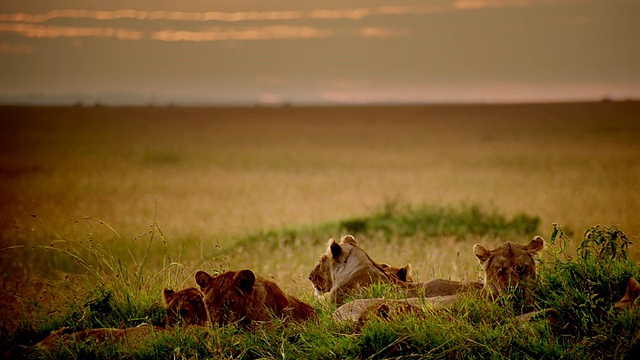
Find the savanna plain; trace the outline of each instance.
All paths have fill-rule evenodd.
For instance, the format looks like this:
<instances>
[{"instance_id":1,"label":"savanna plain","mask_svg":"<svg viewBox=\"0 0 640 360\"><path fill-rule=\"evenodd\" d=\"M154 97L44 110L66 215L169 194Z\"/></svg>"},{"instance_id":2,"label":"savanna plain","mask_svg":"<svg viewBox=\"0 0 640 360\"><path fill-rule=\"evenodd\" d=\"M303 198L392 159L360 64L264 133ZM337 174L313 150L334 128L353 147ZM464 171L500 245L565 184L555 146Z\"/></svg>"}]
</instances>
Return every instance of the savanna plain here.
<instances>
[{"instance_id":1,"label":"savanna plain","mask_svg":"<svg viewBox=\"0 0 640 360\"><path fill-rule=\"evenodd\" d=\"M3 357L88 358L630 358L640 353L640 311L614 312L610 306L624 294L628 278L640 276L640 102L608 102L552 104L311 107L0 107L0 258L2 269L0 320L0 350ZM482 280L482 271L471 249L476 242L491 248L507 241L525 243L537 234L546 240L546 250L539 256L535 308L555 308L560 318L523 324L512 320L519 310L508 303L469 298L443 313L374 321L361 326L336 324L330 316L335 307L315 298L308 276L332 237L337 239L351 233L374 260L400 266L411 263L414 279ZM279 284L285 291L313 305L321 320L305 324L282 324L250 332L230 326L187 335L177 330L131 347L114 344L79 343L54 353L37 351L33 346L54 330L67 326L77 330L101 327L129 327L144 323L163 324L162 289L195 286L194 275L199 269L212 273L249 268ZM393 289L382 286L361 295L393 297Z\"/></svg>"}]
</instances>

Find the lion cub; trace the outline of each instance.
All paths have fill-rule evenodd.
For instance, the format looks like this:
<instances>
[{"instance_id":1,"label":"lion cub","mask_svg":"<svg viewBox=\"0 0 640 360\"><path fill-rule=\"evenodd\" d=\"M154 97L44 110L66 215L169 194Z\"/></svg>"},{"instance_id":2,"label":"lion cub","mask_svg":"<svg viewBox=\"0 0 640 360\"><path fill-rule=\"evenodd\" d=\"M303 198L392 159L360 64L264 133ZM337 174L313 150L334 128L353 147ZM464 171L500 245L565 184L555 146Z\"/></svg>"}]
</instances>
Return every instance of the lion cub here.
<instances>
[{"instance_id":1,"label":"lion cub","mask_svg":"<svg viewBox=\"0 0 640 360\"><path fill-rule=\"evenodd\" d=\"M197 288L189 288L181 290L177 292L165 288L163 292L167 313L167 317L166 326L173 326L181 322L187 325L197 325L204 326L207 320L207 315L202 294Z\"/></svg>"},{"instance_id":2,"label":"lion cub","mask_svg":"<svg viewBox=\"0 0 640 360\"><path fill-rule=\"evenodd\" d=\"M252 322L269 321L275 318L286 320L302 321L317 317L315 310L309 305L292 296L286 295L276 283L257 276L249 269L240 271L229 271L213 277L204 271L198 271L194 277L204 295L204 300L211 324L223 325L228 324L238 324L247 328Z\"/></svg>"},{"instance_id":3,"label":"lion cub","mask_svg":"<svg viewBox=\"0 0 640 360\"><path fill-rule=\"evenodd\" d=\"M158 333L166 331L166 327L153 326L146 324L142 324L136 327L122 329L114 328L102 328L88 329L75 332L69 327L64 327L53 332L46 338L35 345L37 349L48 351L54 351L63 347L70 347L77 343L94 342L99 343L107 341L117 343L137 344L143 339L151 337ZM163 293L167 314L166 326L170 327L178 324L203 326L208 318L204 307L203 296L197 288L187 288L177 292L164 288Z\"/></svg>"}]
</instances>

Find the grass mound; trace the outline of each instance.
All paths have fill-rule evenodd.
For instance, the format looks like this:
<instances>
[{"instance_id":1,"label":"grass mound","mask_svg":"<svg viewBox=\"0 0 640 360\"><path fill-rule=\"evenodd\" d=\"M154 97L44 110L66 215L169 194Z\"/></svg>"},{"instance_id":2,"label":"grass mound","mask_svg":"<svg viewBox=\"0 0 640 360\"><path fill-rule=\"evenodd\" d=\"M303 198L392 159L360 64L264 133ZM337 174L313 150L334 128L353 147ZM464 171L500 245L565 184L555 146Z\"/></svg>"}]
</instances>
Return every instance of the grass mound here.
<instances>
[{"instance_id":1,"label":"grass mound","mask_svg":"<svg viewBox=\"0 0 640 360\"><path fill-rule=\"evenodd\" d=\"M221 255L241 247L246 247L257 242L263 242L291 244L298 242L317 242L320 238L323 243L333 234L345 233L389 241L396 237L424 239L431 237L453 236L459 239L482 236L503 237L523 235L527 236L535 234L538 229L540 221L538 217L522 213L517 214L510 219L498 212L485 209L478 205L464 205L459 208L441 207L426 205L417 206L389 201L371 215L330 222L324 224L294 229L273 230L249 235L216 250L212 255Z\"/></svg>"}]
</instances>

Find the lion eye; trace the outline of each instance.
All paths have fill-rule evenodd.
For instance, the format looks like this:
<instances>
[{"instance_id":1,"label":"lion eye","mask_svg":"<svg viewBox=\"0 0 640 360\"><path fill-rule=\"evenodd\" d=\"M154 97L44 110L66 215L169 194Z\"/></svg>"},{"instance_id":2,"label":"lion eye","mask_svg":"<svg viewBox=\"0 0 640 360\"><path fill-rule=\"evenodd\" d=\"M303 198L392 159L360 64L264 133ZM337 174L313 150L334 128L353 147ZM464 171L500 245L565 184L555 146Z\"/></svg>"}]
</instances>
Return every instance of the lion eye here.
<instances>
[{"instance_id":1,"label":"lion eye","mask_svg":"<svg viewBox=\"0 0 640 360\"><path fill-rule=\"evenodd\" d=\"M528 267L526 266L522 266L518 268L518 273L520 276L524 276L527 272L528 271Z\"/></svg>"}]
</instances>

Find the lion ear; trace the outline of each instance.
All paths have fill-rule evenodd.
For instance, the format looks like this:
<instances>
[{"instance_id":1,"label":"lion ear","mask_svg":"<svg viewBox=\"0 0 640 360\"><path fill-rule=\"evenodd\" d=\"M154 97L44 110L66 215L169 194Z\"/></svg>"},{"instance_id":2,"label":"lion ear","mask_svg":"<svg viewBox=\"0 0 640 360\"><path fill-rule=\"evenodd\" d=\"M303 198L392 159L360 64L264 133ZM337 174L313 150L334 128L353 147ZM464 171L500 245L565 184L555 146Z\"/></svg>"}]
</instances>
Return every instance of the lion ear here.
<instances>
[{"instance_id":1,"label":"lion ear","mask_svg":"<svg viewBox=\"0 0 640 360\"><path fill-rule=\"evenodd\" d=\"M490 251L481 245L479 244L475 244L473 248L473 251L476 257L482 262L488 261L491 256L491 251Z\"/></svg>"},{"instance_id":2,"label":"lion ear","mask_svg":"<svg viewBox=\"0 0 640 360\"><path fill-rule=\"evenodd\" d=\"M195 280L196 282L200 287L202 289L206 288L210 283L212 279L211 275L203 271L198 271L195 275Z\"/></svg>"},{"instance_id":3,"label":"lion ear","mask_svg":"<svg viewBox=\"0 0 640 360\"><path fill-rule=\"evenodd\" d=\"M164 290L163 288L163 293L164 299L166 304L169 304L175 293L173 290L165 288Z\"/></svg>"},{"instance_id":4,"label":"lion ear","mask_svg":"<svg viewBox=\"0 0 640 360\"><path fill-rule=\"evenodd\" d=\"M329 245L331 253L334 259L335 259L339 258L342 253L342 249L340 245L334 241Z\"/></svg>"},{"instance_id":5,"label":"lion ear","mask_svg":"<svg viewBox=\"0 0 640 360\"><path fill-rule=\"evenodd\" d=\"M630 278L627 288L626 292L626 296L634 300L640 297L640 283L636 280L634 278Z\"/></svg>"},{"instance_id":6,"label":"lion ear","mask_svg":"<svg viewBox=\"0 0 640 360\"><path fill-rule=\"evenodd\" d=\"M404 267L399 269L397 273L398 278L402 281L405 282L407 282L410 276L411 272L411 266L412 265L408 264Z\"/></svg>"},{"instance_id":7,"label":"lion ear","mask_svg":"<svg viewBox=\"0 0 640 360\"><path fill-rule=\"evenodd\" d=\"M247 269L241 271L237 273L234 280L236 288L240 290L246 294L250 294L253 290L255 284L256 278L252 270Z\"/></svg>"},{"instance_id":8,"label":"lion ear","mask_svg":"<svg viewBox=\"0 0 640 360\"><path fill-rule=\"evenodd\" d=\"M357 245L357 243L353 235L346 235L341 238L341 244L347 244Z\"/></svg>"},{"instance_id":9,"label":"lion ear","mask_svg":"<svg viewBox=\"0 0 640 360\"><path fill-rule=\"evenodd\" d=\"M381 304L376 310L377 315L382 318L384 319L388 319L390 315L391 310L388 304Z\"/></svg>"},{"instance_id":10,"label":"lion ear","mask_svg":"<svg viewBox=\"0 0 640 360\"><path fill-rule=\"evenodd\" d=\"M524 248L530 252L533 255L537 254L539 251L543 250L544 246L544 242L543 238L539 236L535 236L529 243L524 246Z\"/></svg>"}]
</instances>

